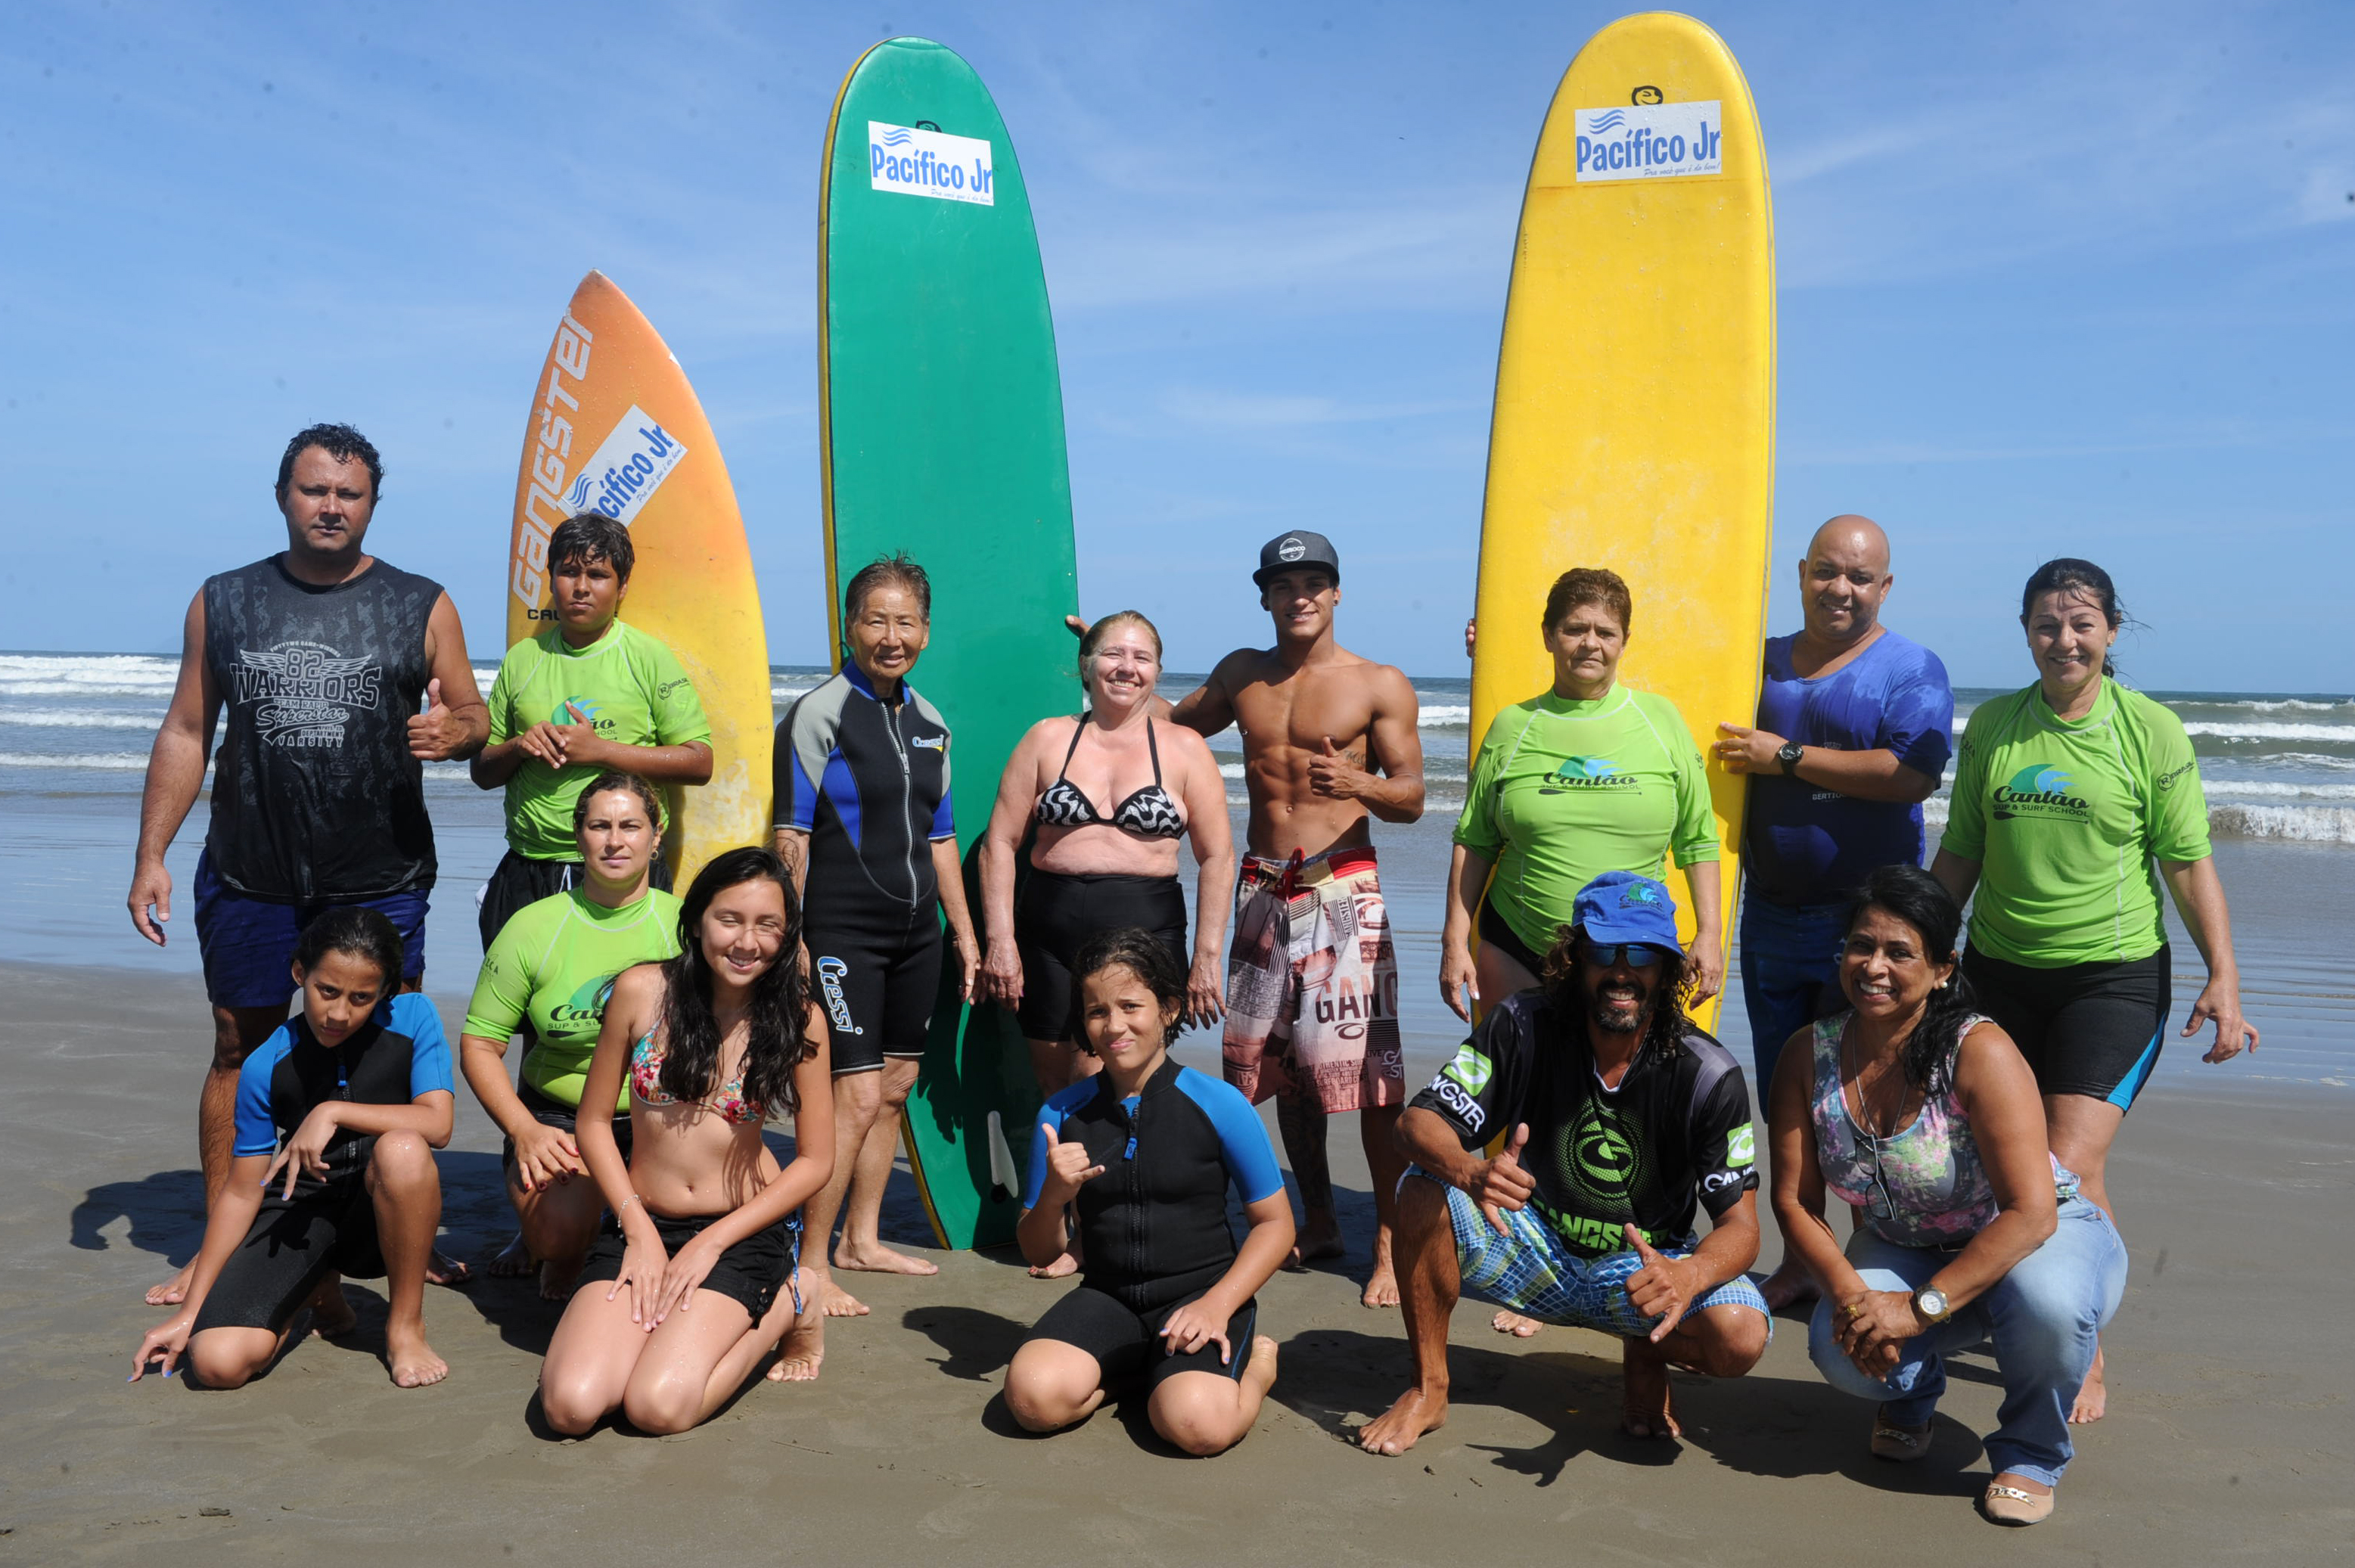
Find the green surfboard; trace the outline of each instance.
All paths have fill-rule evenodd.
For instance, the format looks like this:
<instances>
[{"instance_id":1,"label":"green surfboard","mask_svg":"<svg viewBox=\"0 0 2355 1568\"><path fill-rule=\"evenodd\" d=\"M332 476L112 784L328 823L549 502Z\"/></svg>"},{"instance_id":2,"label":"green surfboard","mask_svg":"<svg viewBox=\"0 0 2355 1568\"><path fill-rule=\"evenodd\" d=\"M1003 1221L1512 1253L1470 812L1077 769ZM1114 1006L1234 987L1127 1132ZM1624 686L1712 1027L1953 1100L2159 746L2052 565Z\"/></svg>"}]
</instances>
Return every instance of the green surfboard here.
<instances>
[{"instance_id":1,"label":"green surfboard","mask_svg":"<svg viewBox=\"0 0 2355 1568\"><path fill-rule=\"evenodd\" d=\"M874 558L903 549L925 567L932 585L932 639L911 679L950 724L953 795L969 898L980 922L975 847L1007 760L1031 723L1076 708L1072 643L1062 618L1076 608L1074 544L1060 379L1048 296L1027 190L1006 127L984 83L958 54L929 40L896 37L868 49L845 78L828 130L821 200L819 278L822 455L830 628L840 664L841 583ZM954 963L946 965L926 1052L904 1119L911 1160L941 1243L964 1249L1011 1242L1039 1098L1025 1045L1010 1013L960 1004Z\"/></svg>"}]
</instances>

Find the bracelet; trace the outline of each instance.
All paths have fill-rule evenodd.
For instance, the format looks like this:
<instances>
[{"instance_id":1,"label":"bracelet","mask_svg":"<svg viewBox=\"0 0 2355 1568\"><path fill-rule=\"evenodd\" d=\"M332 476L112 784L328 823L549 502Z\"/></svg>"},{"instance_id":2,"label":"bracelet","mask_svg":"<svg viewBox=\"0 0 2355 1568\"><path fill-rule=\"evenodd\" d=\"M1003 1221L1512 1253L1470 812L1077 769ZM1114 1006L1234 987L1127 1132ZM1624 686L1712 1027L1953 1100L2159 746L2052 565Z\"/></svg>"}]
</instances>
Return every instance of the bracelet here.
<instances>
[{"instance_id":1,"label":"bracelet","mask_svg":"<svg viewBox=\"0 0 2355 1568\"><path fill-rule=\"evenodd\" d=\"M615 1211L615 1219L617 1223L632 1204L643 1202L642 1197L634 1191L620 1208Z\"/></svg>"}]
</instances>

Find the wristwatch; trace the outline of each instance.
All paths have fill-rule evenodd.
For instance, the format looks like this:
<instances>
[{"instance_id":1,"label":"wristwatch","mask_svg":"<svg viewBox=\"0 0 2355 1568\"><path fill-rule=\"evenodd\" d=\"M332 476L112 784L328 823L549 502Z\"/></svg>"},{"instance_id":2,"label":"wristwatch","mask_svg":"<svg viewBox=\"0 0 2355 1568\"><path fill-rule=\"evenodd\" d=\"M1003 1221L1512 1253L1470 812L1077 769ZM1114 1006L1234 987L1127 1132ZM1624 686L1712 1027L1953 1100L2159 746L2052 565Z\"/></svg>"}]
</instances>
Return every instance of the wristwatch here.
<instances>
[{"instance_id":1,"label":"wristwatch","mask_svg":"<svg viewBox=\"0 0 2355 1568\"><path fill-rule=\"evenodd\" d=\"M1796 741L1787 741L1776 751L1775 757L1785 776L1793 776L1803 757L1805 748Z\"/></svg>"},{"instance_id":2,"label":"wristwatch","mask_svg":"<svg viewBox=\"0 0 2355 1568\"><path fill-rule=\"evenodd\" d=\"M1952 1309L1945 1293L1931 1286L1925 1286L1913 1293L1912 1302L1916 1314L1926 1323L1934 1324L1943 1323L1950 1317Z\"/></svg>"}]
</instances>

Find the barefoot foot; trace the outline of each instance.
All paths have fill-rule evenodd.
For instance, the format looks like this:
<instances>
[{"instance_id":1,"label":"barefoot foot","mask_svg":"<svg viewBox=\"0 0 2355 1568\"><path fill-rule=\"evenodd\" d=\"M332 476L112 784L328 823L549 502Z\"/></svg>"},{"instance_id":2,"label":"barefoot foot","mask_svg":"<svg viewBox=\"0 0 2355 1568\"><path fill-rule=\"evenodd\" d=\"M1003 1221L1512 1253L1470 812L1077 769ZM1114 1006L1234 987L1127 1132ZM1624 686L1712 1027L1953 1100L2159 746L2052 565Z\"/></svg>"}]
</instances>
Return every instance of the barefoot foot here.
<instances>
[{"instance_id":1,"label":"barefoot foot","mask_svg":"<svg viewBox=\"0 0 2355 1568\"><path fill-rule=\"evenodd\" d=\"M1681 1437L1681 1428L1674 1413L1669 1363L1659 1349L1641 1336L1625 1339L1623 1366L1623 1413L1621 1430L1627 1436L1640 1440L1664 1440Z\"/></svg>"},{"instance_id":2,"label":"barefoot foot","mask_svg":"<svg viewBox=\"0 0 2355 1568\"><path fill-rule=\"evenodd\" d=\"M836 1269L919 1276L930 1276L939 1274L938 1265L930 1261L909 1256L879 1243L854 1249L847 1243L836 1249L833 1265Z\"/></svg>"},{"instance_id":3,"label":"barefoot foot","mask_svg":"<svg viewBox=\"0 0 2355 1568\"><path fill-rule=\"evenodd\" d=\"M541 1299L550 1301L570 1300L580 1273L585 1264L584 1256L580 1258L542 1260L538 1266L538 1293Z\"/></svg>"},{"instance_id":4,"label":"barefoot foot","mask_svg":"<svg viewBox=\"0 0 2355 1568\"><path fill-rule=\"evenodd\" d=\"M1312 1263L1343 1256L1346 1249L1337 1215L1311 1215L1306 1224L1301 1228L1286 1265L1289 1269L1299 1270Z\"/></svg>"},{"instance_id":5,"label":"barefoot foot","mask_svg":"<svg viewBox=\"0 0 2355 1568\"><path fill-rule=\"evenodd\" d=\"M1081 1266L1080 1259L1071 1252L1067 1251L1048 1265L1031 1265L1028 1271L1032 1278L1049 1280L1066 1277L1077 1272Z\"/></svg>"},{"instance_id":6,"label":"barefoot foot","mask_svg":"<svg viewBox=\"0 0 2355 1568\"><path fill-rule=\"evenodd\" d=\"M1249 1399L1263 1399L1277 1376L1278 1346L1271 1336L1261 1334L1253 1338L1250 1360L1238 1381Z\"/></svg>"},{"instance_id":7,"label":"barefoot foot","mask_svg":"<svg viewBox=\"0 0 2355 1568\"><path fill-rule=\"evenodd\" d=\"M2106 1390L2104 1353L2097 1348L2095 1358L2072 1407L2068 1419L2072 1424L2089 1424L2104 1418L2106 1409Z\"/></svg>"},{"instance_id":8,"label":"barefoot foot","mask_svg":"<svg viewBox=\"0 0 2355 1568\"><path fill-rule=\"evenodd\" d=\"M322 1338L333 1340L347 1335L357 1327L358 1316L344 1296L340 1276L331 1275L318 1288L305 1305L311 1315L311 1330Z\"/></svg>"},{"instance_id":9,"label":"barefoot foot","mask_svg":"<svg viewBox=\"0 0 2355 1568\"><path fill-rule=\"evenodd\" d=\"M1369 1452L1392 1457L1412 1448L1421 1436L1444 1425L1449 1411L1444 1392L1427 1392L1416 1385L1402 1393L1387 1413L1364 1425L1358 1435L1359 1446Z\"/></svg>"},{"instance_id":10,"label":"barefoot foot","mask_svg":"<svg viewBox=\"0 0 2355 1568\"><path fill-rule=\"evenodd\" d=\"M1401 1304L1392 1255L1391 1234L1388 1227L1378 1227L1374 1242L1372 1272L1360 1298L1361 1306L1370 1308L1394 1307Z\"/></svg>"},{"instance_id":11,"label":"barefoot foot","mask_svg":"<svg viewBox=\"0 0 2355 1568\"><path fill-rule=\"evenodd\" d=\"M432 1349L420 1328L396 1329L388 1324L387 1338L387 1357L393 1383L401 1388L417 1388L437 1383L448 1377L449 1365Z\"/></svg>"},{"instance_id":12,"label":"barefoot foot","mask_svg":"<svg viewBox=\"0 0 2355 1568\"><path fill-rule=\"evenodd\" d=\"M805 1293L810 1310L825 1317L844 1317L869 1315L870 1308L836 1284L828 1272L804 1264L805 1276Z\"/></svg>"},{"instance_id":13,"label":"barefoot foot","mask_svg":"<svg viewBox=\"0 0 2355 1568\"><path fill-rule=\"evenodd\" d=\"M195 1264L193 1260L166 1281L149 1287L144 1295L145 1304L155 1307L183 1305Z\"/></svg>"},{"instance_id":14,"label":"barefoot foot","mask_svg":"<svg viewBox=\"0 0 2355 1568\"><path fill-rule=\"evenodd\" d=\"M805 1310L781 1340L775 1360L767 1372L768 1381L778 1382L815 1381L825 1358L824 1339L825 1316L816 1310Z\"/></svg>"},{"instance_id":15,"label":"barefoot foot","mask_svg":"<svg viewBox=\"0 0 2355 1568\"><path fill-rule=\"evenodd\" d=\"M1759 1285L1770 1312L1778 1312L1792 1306L1815 1300L1819 1293L1812 1275L1796 1260L1787 1260Z\"/></svg>"},{"instance_id":16,"label":"barefoot foot","mask_svg":"<svg viewBox=\"0 0 2355 1568\"><path fill-rule=\"evenodd\" d=\"M531 1274L535 1263L519 1231L499 1253L487 1261L485 1271L492 1278L519 1278Z\"/></svg>"},{"instance_id":17,"label":"barefoot foot","mask_svg":"<svg viewBox=\"0 0 2355 1568\"><path fill-rule=\"evenodd\" d=\"M1494 1331L1520 1339L1527 1339L1534 1336L1545 1327L1540 1321L1508 1309L1500 1309L1492 1317L1490 1326Z\"/></svg>"},{"instance_id":18,"label":"barefoot foot","mask_svg":"<svg viewBox=\"0 0 2355 1568\"><path fill-rule=\"evenodd\" d=\"M474 1282L471 1268L464 1261L447 1254L436 1248L431 1253L426 1276L429 1283L453 1288L466 1286Z\"/></svg>"}]
</instances>

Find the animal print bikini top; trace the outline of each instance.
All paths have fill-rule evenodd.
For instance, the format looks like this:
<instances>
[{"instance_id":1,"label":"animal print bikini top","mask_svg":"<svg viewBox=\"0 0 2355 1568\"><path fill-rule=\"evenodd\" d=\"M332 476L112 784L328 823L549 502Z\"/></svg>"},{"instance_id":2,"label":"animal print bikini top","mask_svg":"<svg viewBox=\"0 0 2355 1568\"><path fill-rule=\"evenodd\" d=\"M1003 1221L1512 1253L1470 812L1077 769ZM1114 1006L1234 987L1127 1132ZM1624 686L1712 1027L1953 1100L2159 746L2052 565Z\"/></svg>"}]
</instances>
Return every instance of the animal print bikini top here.
<instances>
[{"instance_id":1,"label":"animal print bikini top","mask_svg":"<svg viewBox=\"0 0 2355 1568\"><path fill-rule=\"evenodd\" d=\"M1132 793L1107 816L1100 815L1084 793L1064 777L1088 720L1084 716L1077 723L1059 778L1039 797L1033 815L1039 825L1070 827L1105 824L1145 838L1178 838L1186 832L1186 820L1176 800L1165 790L1151 719L1145 720L1155 782Z\"/></svg>"},{"instance_id":2,"label":"animal print bikini top","mask_svg":"<svg viewBox=\"0 0 2355 1568\"><path fill-rule=\"evenodd\" d=\"M664 1090L659 1078L666 1052L655 1049L651 1031L634 1046L629 1063L629 1082L637 1100L650 1106L666 1106L682 1102ZM763 1104L744 1097L741 1073L707 1098L685 1103L702 1105L732 1124L765 1121L766 1112Z\"/></svg>"}]
</instances>

